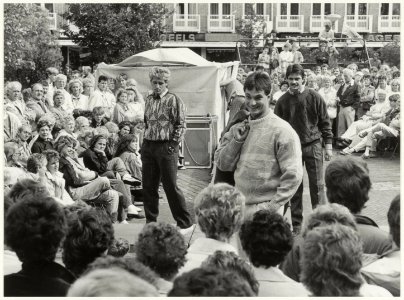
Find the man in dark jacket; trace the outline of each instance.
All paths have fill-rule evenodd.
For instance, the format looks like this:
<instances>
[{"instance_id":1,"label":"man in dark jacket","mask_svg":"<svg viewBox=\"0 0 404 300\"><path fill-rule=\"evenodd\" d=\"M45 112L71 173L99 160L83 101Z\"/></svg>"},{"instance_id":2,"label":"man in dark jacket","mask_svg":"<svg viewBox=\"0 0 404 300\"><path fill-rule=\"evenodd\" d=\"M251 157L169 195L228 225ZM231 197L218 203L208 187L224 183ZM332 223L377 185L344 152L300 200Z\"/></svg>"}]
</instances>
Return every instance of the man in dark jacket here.
<instances>
[{"instance_id":1,"label":"man in dark jacket","mask_svg":"<svg viewBox=\"0 0 404 300\"><path fill-rule=\"evenodd\" d=\"M353 71L347 68L343 70L343 75L345 84L340 87L337 92L337 100L340 106L340 110L338 116L338 123L337 136L340 137L349 127L353 123L355 119L355 110L358 109L360 100L360 89L358 85L354 82L353 75Z\"/></svg>"},{"instance_id":2,"label":"man in dark jacket","mask_svg":"<svg viewBox=\"0 0 404 300\"><path fill-rule=\"evenodd\" d=\"M327 111L326 103L318 93L310 89L306 89L303 83L306 79L303 67L298 64L294 64L287 67L286 77L289 83L289 89L278 101L274 110L277 115L289 122L298 135L301 143L303 164L305 164L309 180L310 196L313 209L320 203L325 203L323 172L323 160L322 139L325 145L325 159L330 160L332 156L332 138L331 123ZM292 218L293 231L296 235L300 230L303 216L302 196L303 192L303 181L297 191L290 201Z\"/></svg>"}]
</instances>

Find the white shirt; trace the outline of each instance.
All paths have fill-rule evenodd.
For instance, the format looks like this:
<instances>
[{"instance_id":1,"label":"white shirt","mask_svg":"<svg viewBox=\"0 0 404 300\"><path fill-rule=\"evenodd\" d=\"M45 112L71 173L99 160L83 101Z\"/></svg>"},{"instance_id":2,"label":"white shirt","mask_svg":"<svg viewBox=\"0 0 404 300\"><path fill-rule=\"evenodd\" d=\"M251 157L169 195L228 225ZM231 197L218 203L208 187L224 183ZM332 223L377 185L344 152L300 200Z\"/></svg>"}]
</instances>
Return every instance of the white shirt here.
<instances>
[{"instance_id":1,"label":"white shirt","mask_svg":"<svg viewBox=\"0 0 404 300\"><path fill-rule=\"evenodd\" d=\"M93 110L94 107L98 107L99 106L103 107L108 108L109 112L106 113L110 115L108 116L112 116L114 107L115 107L116 103L116 101L115 96L107 91L102 92L98 89L93 92L93 93L90 97L89 101L88 102L88 110Z\"/></svg>"},{"instance_id":2,"label":"white shirt","mask_svg":"<svg viewBox=\"0 0 404 300\"><path fill-rule=\"evenodd\" d=\"M88 108L88 104L89 100L88 96L84 95L85 94L80 94L79 97L75 97L72 93L71 96L72 102L74 109L87 110Z\"/></svg>"}]
</instances>

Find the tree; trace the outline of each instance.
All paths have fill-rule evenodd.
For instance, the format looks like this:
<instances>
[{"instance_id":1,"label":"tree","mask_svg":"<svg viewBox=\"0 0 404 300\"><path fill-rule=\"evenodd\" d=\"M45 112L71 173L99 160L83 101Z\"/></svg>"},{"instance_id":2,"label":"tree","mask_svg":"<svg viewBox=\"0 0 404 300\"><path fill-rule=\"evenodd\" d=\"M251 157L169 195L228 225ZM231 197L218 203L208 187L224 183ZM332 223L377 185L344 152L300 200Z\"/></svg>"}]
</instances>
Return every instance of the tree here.
<instances>
[{"instance_id":1,"label":"tree","mask_svg":"<svg viewBox=\"0 0 404 300\"><path fill-rule=\"evenodd\" d=\"M255 14L252 3L246 3L245 18L239 20L239 24L236 28L236 32L243 37L241 43L239 43L241 60L243 64L256 64L257 60L257 47L260 43L260 38L263 44L263 34L265 29L265 25L264 18Z\"/></svg>"},{"instance_id":2,"label":"tree","mask_svg":"<svg viewBox=\"0 0 404 300\"><path fill-rule=\"evenodd\" d=\"M69 9L63 16L79 28L79 32L73 32L65 25L66 34L83 47L87 48L95 62L116 63L130 56L143 51L154 48L155 42L159 41L160 36L164 28L164 19L168 16L169 12L163 4L156 3L152 4L143 3L129 4L119 3L121 4L70 4Z\"/></svg>"},{"instance_id":3,"label":"tree","mask_svg":"<svg viewBox=\"0 0 404 300\"><path fill-rule=\"evenodd\" d=\"M16 80L21 82L24 87L45 78L46 68L53 66L58 68L62 62L63 58L61 51L57 44L57 37L51 31L49 27L48 16L46 11L37 5L19 4L4 4L4 42L5 80L10 81Z\"/></svg>"},{"instance_id":4,"label":"tree","mask_svg":"<svg viewBox=\"0 0 404 300\"><path fill-rule=\"evenodd\" d=\"M381 59L383 63L386 63L392 66L395 66L400 67L400 45L394 42L386 45L379 50Z\"/></svg>"}]
</instances>

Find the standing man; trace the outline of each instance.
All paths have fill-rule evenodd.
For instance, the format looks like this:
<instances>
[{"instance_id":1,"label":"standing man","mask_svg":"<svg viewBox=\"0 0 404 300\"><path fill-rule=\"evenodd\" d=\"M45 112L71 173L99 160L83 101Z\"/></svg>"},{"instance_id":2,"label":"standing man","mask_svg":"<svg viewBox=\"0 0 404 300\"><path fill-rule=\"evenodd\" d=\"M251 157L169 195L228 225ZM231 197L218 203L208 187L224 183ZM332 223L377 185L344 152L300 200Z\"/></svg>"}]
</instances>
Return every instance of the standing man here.
<instances>
[{"instance_id":1,"label":"standing man","mask_svg":"<svg viewBox=\"0 0 404 300\"><path fill-rule=\"evenodd\" d=\"M345 83L338 89L337 94L337 100L340 106L340 110L338 116L338 124L337 133L339 139L354 121L355 119L355 110L359 107L360 97L360 88L355 82L353 78L354 72L350 69L347 68L343 70L343 75Z\"/></svg>"},{"instance_id":2,"label":"standing man","mask_svg":"<svg viewBox=\"0 0 404 300\"><path fill-rule=\"evenodd\" d=\"M161 67L153 67L149 74L150 81L153 92L147 96L145 103L145 126L144 139L141 151L142 165L142 174L144 197L144 206L146 217L146 222L156 222L159 214L159 201L158 188L161 180L173 216L176 221L180 231L184 235L192 231L194 228L190 214L187 210L185 199L183 194L177 184L177 169L179 144L185 133L185 107L181 99L174 94L168 91L168 84L170 77L170 72L167 68Z\"/></svg>"},{"instance_id":3,"label":"standing man","mask_svg":"<svg viewBox=\"0 0 404 300\"><path fill-rule=\"evenodd\" d=\"M244 87L246 98L246 107L250 113L249 119L233 125L227 133L222 137L221 142L215 154L215 162L220 171L234 171L235 187L246 197L245 219L251 218L255 212L261 209L270 209L283 214L283 207L292 197L301 183L303 174L301 162L301 152L299 138L291 126L273 113L269 106L269 96L271 92L271 82L268 74L255 72L247 77Z\"/></svg>"},{"instance_id":4,"label":"standing man","mask_svg":"<svg viewBox=\"0 0 404 300\"><path fill-rule=\"evenodd\" d=\"M325 160L330 160L332 156L332 136L331 123L327 111L327 107L325 102L321 96L314 90L305 88L304 83L306 79L304 70L302 66L298 64L294 64L289 66L286 73L286 77L289 83L289 89L278 101L275 107L275 113L290 124L297 133L300 139L302 151L302 158L307 170L309 180L310 196L313 210L317 205L325 202L323 163L323 156L322 141L325 145ZM303 216L302 196L303 194L303 181L297 191L290 201L293 230L295 234L300 232Z\"/></svg>"}]
</instances>

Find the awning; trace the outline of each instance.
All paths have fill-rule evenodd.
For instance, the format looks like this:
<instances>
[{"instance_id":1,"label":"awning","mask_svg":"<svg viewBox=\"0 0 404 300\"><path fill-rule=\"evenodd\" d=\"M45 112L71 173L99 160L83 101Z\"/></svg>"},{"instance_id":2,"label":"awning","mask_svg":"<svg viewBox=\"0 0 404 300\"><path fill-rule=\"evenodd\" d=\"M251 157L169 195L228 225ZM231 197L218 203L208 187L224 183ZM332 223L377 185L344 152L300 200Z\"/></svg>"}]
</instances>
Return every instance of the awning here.
<instances>
[{"instance_id":1,"label":"awning","mask_svg":"<svg viewBox=\"0 0 404 300\"><path fill-rule=\"evenodd\" d=\"M76 48L80 48L80 46L75 43L71 40L69 39L65 39L67 40L57 40L58 45L61 47L65 46L68 47Z\"/></svg>"}]
</instances>

